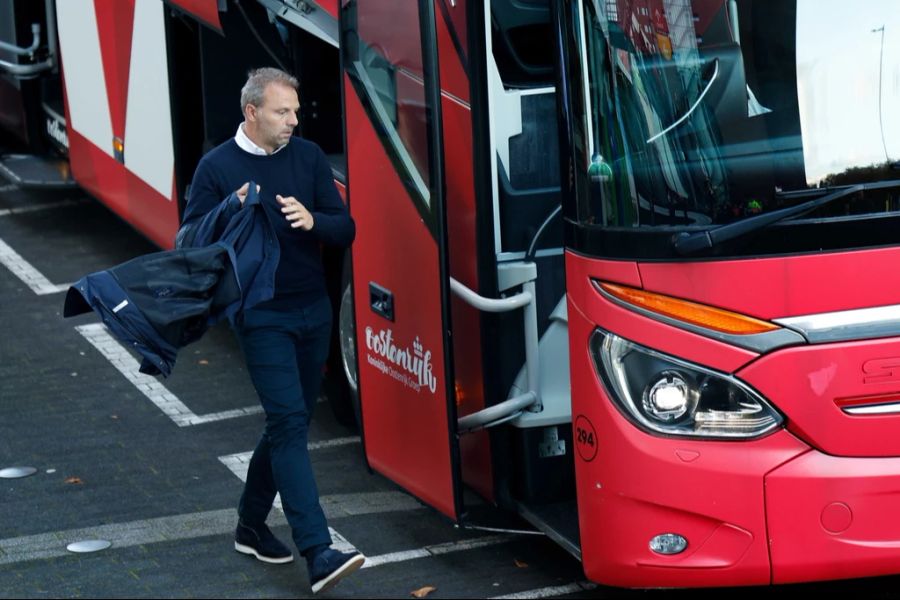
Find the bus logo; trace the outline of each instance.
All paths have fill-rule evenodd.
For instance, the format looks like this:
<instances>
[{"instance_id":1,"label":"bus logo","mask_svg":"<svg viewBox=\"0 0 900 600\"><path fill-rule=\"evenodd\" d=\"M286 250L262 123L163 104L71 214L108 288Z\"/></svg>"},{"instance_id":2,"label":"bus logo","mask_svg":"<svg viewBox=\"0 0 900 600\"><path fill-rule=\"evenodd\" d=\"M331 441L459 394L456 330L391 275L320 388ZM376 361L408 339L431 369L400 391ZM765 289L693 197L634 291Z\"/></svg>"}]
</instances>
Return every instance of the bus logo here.
<instances>
[{"instance_id":1,"label":"bus logo","mask_svg":"<svg viewBox=\"0 0 900 600\"><path fill-rule=\"evenodd\" d=\"M866 361L862 366L862 371L866 375L863 379L864 384L891 383L900 382L900 357L896 358L883 358Z\"/></svg>"},{"instance_id":2,"label":"bus logo","mask_svg":"<svg viewBox=\"0 0 900 600\"><path fill-rule=\"evenodd\" d=\"M69 146L68 138L64 123L54 117L47 117L46 122L46 132L51 139L65 149L68 150Z\"/></svg>"},{"instance_id":3,"label":"bus logo","mask_svg":"<svg viewBox=\"0 0 900 600\"><path fill-rule=\"evenodd\" d=\"M432 351L424 349L417 335L411 348L398 346L393 338L393 333L391 329L375 332L372 327L366 327L366 344L369 351L367 355L367 362L383 373L402 383L407 387L414 390L418 393L423 388L428 389L434 395L437 387L437 379L433 372Z\"/></svg>"}]
</instances>

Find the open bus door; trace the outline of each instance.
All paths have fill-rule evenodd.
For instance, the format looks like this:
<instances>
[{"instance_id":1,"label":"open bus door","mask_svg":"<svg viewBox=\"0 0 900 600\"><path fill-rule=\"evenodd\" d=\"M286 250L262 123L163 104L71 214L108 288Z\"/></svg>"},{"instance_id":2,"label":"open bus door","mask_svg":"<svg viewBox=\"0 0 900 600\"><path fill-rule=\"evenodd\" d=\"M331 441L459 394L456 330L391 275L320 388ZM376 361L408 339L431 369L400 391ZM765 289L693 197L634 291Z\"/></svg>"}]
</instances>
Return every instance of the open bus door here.
<instances>
[{"instance_id":1,"label":"open bus door","mask_svg":"<svg viewBox=\"0 0 900 600\"><path fill-rule=\"evenodd\" d=\"M363 438L369 466L454 520L458 520L462 505L453 372L449 338L449 289L440 98L434 6L430 1L381 0L377 2L344 1L341 18L349 208L357 224L357 237L352 249L352 273L357 367Z\"/></svg>"}]
</instances>

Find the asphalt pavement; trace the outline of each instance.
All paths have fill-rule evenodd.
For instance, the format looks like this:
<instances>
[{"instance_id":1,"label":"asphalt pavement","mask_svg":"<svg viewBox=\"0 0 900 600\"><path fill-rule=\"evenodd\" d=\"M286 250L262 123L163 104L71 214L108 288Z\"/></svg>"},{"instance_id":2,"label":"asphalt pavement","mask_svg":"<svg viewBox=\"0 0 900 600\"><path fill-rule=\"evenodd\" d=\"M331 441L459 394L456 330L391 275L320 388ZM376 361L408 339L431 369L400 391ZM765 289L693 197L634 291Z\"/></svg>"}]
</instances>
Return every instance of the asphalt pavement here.
<instances>
[{"instance_id":1,"label":"asphalt pavement","mask_svg":"<svg viewBox=\"0 0 900 600\"><path fill-rule=\"evenodd\" d=\"M64 320L63 302L67 286L82 276L157 249L99 203L76 191L50 193L24 190L0 183L0 467L35 467L31 477L0 480L0 597L310 597L304 564L267 565L234 551L232 542L238 501L249 455L263 427L263 417L228 324L214 327L198 342L182 350L171 378L142 377L135 357L110 336L94 313ZM326 595L333 597L405 597L423 588L429 597L490 597L524 593L527 597L596 595L584 580L580 564L544 537L456 529L452 523L366 468L357 434L335 422L327 405L320 402L310 434L310 446L323 504L338 547L355 547L370 557L369 565ZM93 538L112 542L108 549L82 555L66 550L69 543ZM276 508L268 520L274 532L286 542L291 538L282 513Z\"/></svg>"},{"instance_id":2,"label":"asphalt pavement","mask_svg":"<svg viewBox=\"0 0 900 600\"><path fill-rule=\"evenodd\" d=\"M250 453L263 427L263 418L237 346L227 325L218 326L180 353L173 375L166 380L137 374L138 360L110 336L93 313L68 320L61 317L66 288L80 277L157 249L107 209L78 190L51 193L23 190L0 181L0 470L23 465L37 470L31 477L0 480L0 598L89 597L279 598L311 596L304 564L268 565L233 551L236 506ZM568 597L712 597L760 594L839 593L897 598L898 577L814 585L748 590L626 591L586 583L580 564L550 540L538 535L460 529L383 478L366 470L358 435L335 422L326 403L319 404L310 434L310 447L322 501L337 547L358 549L370 557L366 567L329 592L324 597L496 597L519 598ZM72 541L108 540L110 547L91 553L74 553L66 548ZM274 532L287 543L291 534L277 506L268 520Z\"/></svg>"}]
</instances>

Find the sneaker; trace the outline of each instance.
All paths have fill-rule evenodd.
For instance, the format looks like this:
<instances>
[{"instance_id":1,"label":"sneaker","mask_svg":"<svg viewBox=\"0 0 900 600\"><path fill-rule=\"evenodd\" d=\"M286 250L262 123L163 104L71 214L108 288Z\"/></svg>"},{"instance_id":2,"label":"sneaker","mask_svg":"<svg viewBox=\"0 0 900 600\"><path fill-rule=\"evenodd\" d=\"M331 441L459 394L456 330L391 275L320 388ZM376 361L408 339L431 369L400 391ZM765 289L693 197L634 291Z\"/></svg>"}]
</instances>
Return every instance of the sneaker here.
<instances>
[{"instance_id":1,"label":"sneaker","mask_svg":"<svg viewBox=\"0 0 900 600\"><path fill-rule=\"evenodd\" d=\"M309 567L309 573L312 590L314 594L330 589L342 579L362 566L366 559L360 552L342 553L331 548L327 548L316 556L312 561Z\"/></svg>"},{"instance_id":2,"label":"sneaker","mask_svg":"<svg viewBox=\"0 0 900 600\"><path fill-rule=\"evenodd\" d=\"M241 553L254 556L259 560L267 563L278 564L293 562L293 554L283 543L278 540L265 524L255 527L251 527L239 521L235 534L235 550Z\"/></svg>"}]
</instances>

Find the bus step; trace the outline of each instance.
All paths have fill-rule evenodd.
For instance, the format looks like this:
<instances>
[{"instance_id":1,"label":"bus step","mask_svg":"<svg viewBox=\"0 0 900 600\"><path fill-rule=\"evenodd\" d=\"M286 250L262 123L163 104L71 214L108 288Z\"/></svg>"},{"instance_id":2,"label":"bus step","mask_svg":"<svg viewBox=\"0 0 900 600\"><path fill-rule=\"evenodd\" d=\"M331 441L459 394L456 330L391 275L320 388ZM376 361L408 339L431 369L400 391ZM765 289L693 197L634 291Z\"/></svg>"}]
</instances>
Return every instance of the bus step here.
<instances>
[{"instance_id":1,"label":"bus step","mask_svg":"<svg viewBox=\"0 0 900 600\"><path fill-rule=\"evenodd\" d=\"M0 174L12 183L24 188L59 189L73 188L77 185L71 175L68 162L64 159L21 154L10 154L0 157Z\"/></svg>"},{"instance_id":2,"label":"bus step","mask_svg":"<svg viewBox=\"0 0 900 600\"><path fill-rule=\"evenodd\" d=\"M578 560L582 560L578 519L577 500L571 500L545 504L535 503L517 502L517 509L520 516L544 533L551 539L560 545Z\"/></svg>"}]
</instances>

